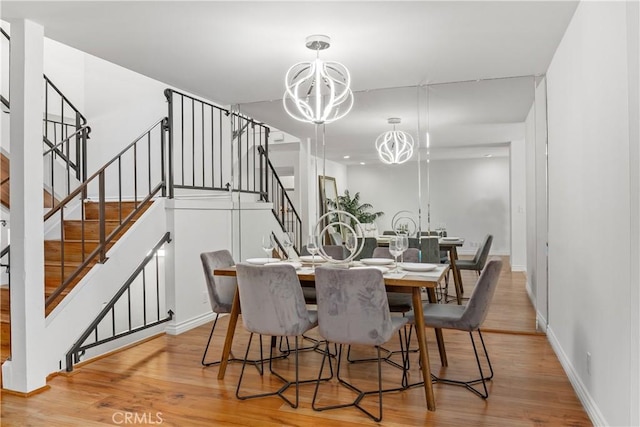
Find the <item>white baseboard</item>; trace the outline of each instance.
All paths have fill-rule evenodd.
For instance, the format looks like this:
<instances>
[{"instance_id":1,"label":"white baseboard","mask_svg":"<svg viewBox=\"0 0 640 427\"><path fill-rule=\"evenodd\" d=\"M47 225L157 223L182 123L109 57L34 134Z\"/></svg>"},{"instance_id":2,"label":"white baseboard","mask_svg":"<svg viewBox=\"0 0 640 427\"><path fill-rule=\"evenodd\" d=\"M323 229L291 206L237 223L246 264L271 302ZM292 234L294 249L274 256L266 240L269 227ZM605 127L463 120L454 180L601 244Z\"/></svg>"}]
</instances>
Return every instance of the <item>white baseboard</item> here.
<instances>
[{"instance_id":1,"label":"white baseboard","mask_svg":"<svg viewBox=\"0 0 640 427\"><path fill-rule=\"evenodd\" d=\"M528 297L534 308L536 307L536 302L535 295L533 295L533 293L531 289L529 281L527 279L525 287Z\"/></svg>"},{"instance_id":2,"label":"white baseboard","mask_svg":"<svg viewBox=\"0 0 640 427\"><path fill-rule=\"evenodd\" d=\"M547 329L547 336L550 343L564 370L578 397L586 411L594 426L605 426L609 425L601 412L581 380L580 377L574 368L571 362L562 348L557 338L549 326Z\"/></svg>"},{"instance_id":3,"label":"white baseboard","mask_svg":"<svg viewBox=\"0 0 640 427\"><path fill-rule=\"evenodd\" d=\"M512 265L511 268L512 271L515 272L525 272L526 274L526 266L524 265Z\"/></svg>"},{"instance_id":4,"label":"white baseboard","mask_svg":"<svg viewBox=\"0 0 640 427\"><path fill-rule=\"evenodd\" d=\"M537 329L546 334L547 332L547 322L546 318L541 312L537 311L536 312L536 325Z\"/></svg>"},{"instance_id":5,"label":"white baseboard","mask_svg":"<svg viewBox=\"0 0 640 427\"><path fill-rule=\"evenodd\" d=\"M169 324L166 328L166 333L170 335L178 335L185 332L209 322L213 321L216 313L210 312L192 318L182 322L173 324Z\"/></svg>"}]
</instances>

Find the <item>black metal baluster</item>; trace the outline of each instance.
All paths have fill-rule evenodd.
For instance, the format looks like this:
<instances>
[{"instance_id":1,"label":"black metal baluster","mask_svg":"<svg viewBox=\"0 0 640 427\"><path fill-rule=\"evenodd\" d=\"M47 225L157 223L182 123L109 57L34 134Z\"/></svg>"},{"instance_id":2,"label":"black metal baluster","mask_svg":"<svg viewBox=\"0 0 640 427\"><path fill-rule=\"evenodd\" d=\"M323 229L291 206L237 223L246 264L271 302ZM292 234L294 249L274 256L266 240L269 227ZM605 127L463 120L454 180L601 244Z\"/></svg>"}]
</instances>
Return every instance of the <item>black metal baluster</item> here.
<instances>
[{"instance_id":1,"label":"black metal baluster","mask_svg":"<svg viewBox=\"0 0 640 427\"><path fill-rule=\"evenodd\" d=\"M146 327L147 322L146 305L146 266L142 271L142 284L143 290L142 288L143 294L143 322Z\"/></svg>"},{"instance_id":2,"label":"black metal baluster","mask_svg":"<svg viewBox=\"0 0 640 427\"><path fill-rule=\"evenodd\" d=\"M215 180L214 176L215 172L214 161L214 149L215 145L214 128L215 130L214 124L214 120L213 107L210 107L211 115L211 180L212 178L211 184L211 188L215 188Z\"/></svg>"},{"instance_id":3,"label":"black metal baluster","mask_svg":"<svg viewBox=\"0 0 640 427\"><path fill-rule=\"evenodd\" d=\"M219 110L219 148L220 154L219 158L220 182L220 188L222 188L224 184L222 167L223 151L223 142L222 144L223 138L223 127L222 125L223 121L222 114L222 110Z\"/></svg>"},{"instance_id":4,"label":"black metal baluster","mask_svg":"<svg viewBox=\"0 0 640 427\"><path fill-rule=\"evenodd\" d=\"M156 251L155 261L156 271L156 298L157 306L156 304L157 310L157 320L160 320L160 291L159 287L160 287L159 275L158 254Z\"/></svg>"},{"instance_id":5,"label":"black metal baluster","mask_svg":"<svg viewBox=\"0 0 640 427\"><path fill-rule=\"evenodd\" d=\"M148 185L149 195L151 192L152 188L151 167L152 169L151 162L151 132L150 130L147 134L148 146L148 150L147 154L148 160Z\"/></svg>"},{"instance_id":6,"label":"black metal baluster","mask_svg":"<svg viewBox=\"0 0 640 427\"><path fill-rule=\"evenodd\" d=\"M134 160L133 158L134 173L133 171L134 177L134 206L138 207L137 200L138 191L137 188L138 181L137 178L137 141L136 141L133 146L133 154Z\"/></svg>"},{"instance_id":7,"label":"black metal baluster","mask_svg":"<svg viewBox=\"0 0 640 427\"><path fill-rule=\"evenodd\" d=\"M182 178L181 185L185 186L185 174L184 170L185 166L184 155L184 96L181 96L181 151L181 160L182 164L181 171Z\"/></svg>"},{"instance_id":8,"label":"black metal baluster","mask_svg":"<svg viewBox=\"0 0 640 427\"><path fill-rule=\"evenodd\" d=\"M130 287L128 287L127 290L127 296L128 316L128 322L129 330L130 332L132 328L132 324L131 305L131 294Z\"/></svg>"},{"instance_id":9,"label":"black metal baluster","mask_svg":"<svg viewBox=\"0 0 640 427\"><path fill-rule=\"evenodd\" d=\"M205 180L205 126L204 119L205 121L204 114L204 103L201 103L201 119L202 117L201 126L201 134L202 150L201 154L202 158L202 187L206 189Z\"/></svg>"},{"instance_id":10,"label":"black metal baluster","mask_svg":"<svg viewBox=\"0 0 640 427\"><path fill-rule=\"evenodd\" d=\"M195 188L195 101L192 97L191 113L192 129L191 133L192 145L192 151L191 155L192 159L192 184Z\"/></svg>"}]
</instances>

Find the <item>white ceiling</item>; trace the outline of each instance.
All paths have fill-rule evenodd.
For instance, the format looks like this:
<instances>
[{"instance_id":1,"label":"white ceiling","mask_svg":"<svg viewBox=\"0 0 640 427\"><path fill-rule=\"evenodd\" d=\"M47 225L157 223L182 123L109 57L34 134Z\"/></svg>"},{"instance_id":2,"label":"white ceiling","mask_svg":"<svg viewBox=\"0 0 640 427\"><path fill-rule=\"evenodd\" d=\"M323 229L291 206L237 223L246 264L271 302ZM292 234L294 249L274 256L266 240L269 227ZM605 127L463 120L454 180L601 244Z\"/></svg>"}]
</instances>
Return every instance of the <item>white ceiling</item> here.
<instances>
[{"instance_id":1,"label":"white ceiling","mask_svg":"<svg viewBox=\"0 0 640 427\"><path fill-rule=\"evenodd\" d=\"M27 18L43 25L47 37L211 100L224 104L245 104L241 107L256 118L299 137L309 136L312 125L301 126L286 117L280 103L286 70L296 62L312 59L315 54L304 47L305 36L318 33L330 35L333 44L320 57L344 63L350 71L356 98L354 109L344 120L327 126L327 158L340 159L346 154L373 160L372 146L376 134L387 129L386 117L401 116L406 130L426 129L426 117L417 110L426 111L426 93L415 85L544 74L578 3L559 1L436 2L414 1L297 2L245 1L68 1L3 1L0 11L4 20ZM429 92L429 128L434 151L468 150L477 145L484 147L482 152L512 140L516 122L524 120L532 101L532 79L508 79L472 84L431 86ZM411 88L376 91L376 89L406 87Z\"/></svg>"}]
</instances>

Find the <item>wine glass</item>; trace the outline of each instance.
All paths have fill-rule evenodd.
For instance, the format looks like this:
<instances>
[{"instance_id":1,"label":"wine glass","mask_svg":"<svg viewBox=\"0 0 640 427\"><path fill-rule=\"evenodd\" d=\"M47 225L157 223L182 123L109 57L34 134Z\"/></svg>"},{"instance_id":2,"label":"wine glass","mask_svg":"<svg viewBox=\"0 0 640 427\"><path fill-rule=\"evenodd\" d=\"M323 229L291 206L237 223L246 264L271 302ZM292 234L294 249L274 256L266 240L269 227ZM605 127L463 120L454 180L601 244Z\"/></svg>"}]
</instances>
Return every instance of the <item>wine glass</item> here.
<instances>
[{"instance_id":1,"label":"wine glass","mask_svg":"<svg viewBox=\"0 0 640 427\"><path fill-rule=\"evenodd\" d=\"M403 251L401 248L402 248L402 243L400 242L400 238L397 236L395 236L390 239L389 246L389 250L390 254L394 257L395 267L394 272L398 273L397 257L401 255Z\"/></svg>"},{"instance_id":2,"label":"wine glass","mask_svg":"<svg viewBox=\"0 0 640 427\"><path fill-rule=\"evenodd\" d=\"M357 240L357 236L356 236L352 233L348 233L346 237L345 243L345 247L349 250L351 255L355 252L356 249L358 244Z\"/></svg>"},{"instance_id":3,"label":"wine glass","mask_svg":"<svg viewBox=\"0 0 640 427\"><path fill-rule=\"evenodd\" d=\"M307 250L312 256L312 269L315 270L315 258L318 253L319 253L319 249L320 241L319 236L315 235L311 235L308 237Z\"/></svg>"},{"instance_id":4,"label":"wine glass","mask_svg":"<svg viewBox=\"0 0 640 427\"><path fill-rule=\"evenodd\" d=\"M408 235L400 235L402 236L398 236L399 249L401 250L401 263L403 263L403 256L404 252L408 249L409 245Z\"/></svg>"},{"instance_id":5,"label":"wine glass","mask_svg":"<svg viewBox=\"0 0 640 427\"><path fill-rule=\"evenodd\" d=\"M294 245L295 236L293 232L286 232L283 236L283 244L286 254L285 254L288 260L289 258L290 250Z\"/></svg>"},{"instance_id":6,"label":"wine glass","mask_svg":"<svg viewBox=\"0 0 640 427\"><path fill-rule=\"evenodd\" d=\"M267 256L267 262L270 262L271 257L274 246L274 242L272 236L270 235L266 235L262 236L262 249L266 252Z\"/></svg>"}]
</instances>

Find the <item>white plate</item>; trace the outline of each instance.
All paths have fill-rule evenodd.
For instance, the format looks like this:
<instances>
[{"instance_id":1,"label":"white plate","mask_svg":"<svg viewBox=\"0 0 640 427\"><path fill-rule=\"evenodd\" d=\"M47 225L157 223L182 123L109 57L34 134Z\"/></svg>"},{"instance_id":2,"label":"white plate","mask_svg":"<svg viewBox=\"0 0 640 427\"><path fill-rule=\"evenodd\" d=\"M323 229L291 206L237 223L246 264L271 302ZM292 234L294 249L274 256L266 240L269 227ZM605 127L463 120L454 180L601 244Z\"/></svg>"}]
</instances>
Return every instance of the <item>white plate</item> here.
<instances>
[{"instance_id":1,"label":"white plate","mask_svg":"<svg viewBox=\"0 0 640 427\"><path fill-rule=\"evenodd\" d=\"M304 255L299 257L302 262L307 263L322 263L326 262L326 260L318 255L313 255L315 256L309 255Z\"/></svg>"},{"instance_id":2,"label":"white plate","mask_svg":"<svg viewBox=\"0 0 640 427\"><path fill-rule=\"evenodd\" d=\"M421 272L425 272L434 270L438 267L436 264L420 263L402 263L398 265L404 270L408 271Z\"/></svg>"},{"instance_id":3,"label":"white plate","mask_svg":"<svg viewBox=\"0 0 640 427\"><path fill-rule=\"evenodd\" d=\"M266 264L269 265L291 265L297 270L301 268L302 268L302 263L293 261L281 261L277 262L274 262Z\"/></svg>"},{"instance_id":4,"label":"white plate","mask_svg":"<svg viewBox=\"0 0 640 427\"><path fill-rule=\"evenodd\" d=\"M379 270L383 273L381 274L387 274L385 273L389 272L389 268L382 266L376 266L373 265L369 266L353 267L349 268L352 270L367 269L371 269L371 268Z\"/></svg>"},{"instance_id":5,"label":"white plate","mask_svg":"<svg viewBox=\"0 0 640 427\"><path fill-rule=\"evenodd\" d=\"M389 258L365 258L360 260L363 264L368 265L388 265L394 263L394 260Z\"/></svg>"},{"instance_id":6,"label":"white plate","mask_svg":"<svg viewBox=\"0 0 640 427\"><path fill-rule=\"evenodd\" d=\"M458 237L442 237L442 240L447 241L456 241L461 239Z\"/></svg>"},{"instance_id":7,"label":"white plate","mask_svg":"<svg viewBox=\"0 0 640 427\"><path fill-rule=\"evenodd\" d=\"M280 262L281 260L277 258L251 258L246 260L246 262L251 264L258 265L265 265L263 264L271 263Z\"/></svg>"}]
</instances>

